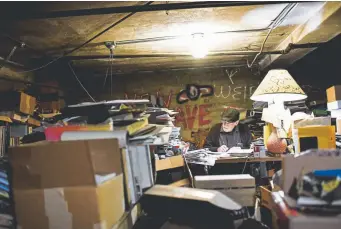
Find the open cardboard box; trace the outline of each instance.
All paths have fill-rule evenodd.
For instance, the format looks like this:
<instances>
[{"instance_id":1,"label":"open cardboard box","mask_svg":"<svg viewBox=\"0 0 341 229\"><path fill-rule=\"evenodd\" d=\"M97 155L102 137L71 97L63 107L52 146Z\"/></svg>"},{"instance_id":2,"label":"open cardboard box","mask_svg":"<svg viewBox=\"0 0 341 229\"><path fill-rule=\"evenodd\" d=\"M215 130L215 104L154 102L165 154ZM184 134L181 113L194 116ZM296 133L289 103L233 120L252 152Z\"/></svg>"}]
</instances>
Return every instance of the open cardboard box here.
<instances>
[{"instance_id":1,"label":"open cardboard box","mask_svg":"<svg viewBox=\"0 0 341 229\"><path fill-rule=\"evenodd\" d=\"M117 139L102 139L100 140L74 141L60 142L43 142L10 148L9 153L10 160L13 170L13 190L15 206L15 211L19 228L28 229L54 229L58 228L81 229L92 228L110 229L117 223L124 213L125 208L123 180L121 161L121 155Z\"/></svg>"}]
</instances>

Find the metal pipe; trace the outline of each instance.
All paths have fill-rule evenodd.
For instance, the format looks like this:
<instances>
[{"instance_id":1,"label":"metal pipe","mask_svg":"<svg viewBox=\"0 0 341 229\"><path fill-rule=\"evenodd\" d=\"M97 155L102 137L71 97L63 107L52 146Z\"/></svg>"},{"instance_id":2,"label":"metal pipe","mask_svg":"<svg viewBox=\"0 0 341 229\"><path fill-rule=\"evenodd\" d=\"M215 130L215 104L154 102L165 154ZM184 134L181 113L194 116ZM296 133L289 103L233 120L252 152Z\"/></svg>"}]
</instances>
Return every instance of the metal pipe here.
<instances>
[{"instance_id":1,"label":"metal pipe","mask_svg":"<svg viewBox=\"0 0 341 229\"><path fill-rule=\"evenodd\" d=\"M180 35L178 36L170 36L156 37L140 39L129 40L115 41L108 41L110 42L114 42L118 45L125 45L130 44L145 43L150 42L163 41L170 40L179 39L190 36L191 35ZM257 32L261 32L269 30L268 26L267 28L256 29L242 30L238 30L224 31L216 32L212 33L218 35L228 33L244 33ZM97 43L91 46L93 46L103 45L103 42L101 42L101 43Z\"/></svg>"},{"instance_id":2,"label":"metal pipe","mask_svg":"<svg viewBox=\"0 0 341 229\"><path fill-rule=\"evenodd\" d=\"M21 64L13 61L7 60L2 57L0 57L0 62L4 62L5 64L9 64L15 66L24 68L23 67L25 66Z\"/></svg>"},{"instance_id":3,"label":"metal pipe","mask_svg":"<svg viewBox=\"0 0 341 229\"><path fill-rule=\"evenodd\" d=\"M174 68L170 68L151 70L139 70L128 72L115 72L112 74L119 75L135 73L150 73L155 72L174 71L178 71L189 70L208 69L227 68L235 67L236 68L240 67L244 67L248 66L244 63L238 63L234 64L224 65L213 66L209 66L191 67ZM93 76L98 77L103 77L106 75L104 74L96 74Z\"/></svg>"},{"instance_id":4,"label":"metal pipe","mask_svg":"<svg viewBox=\"0 0 341 229\"><path fill-rule=\"evenodd\" d=\"M278 25L282 23L282 22L287 16L291 11L297 4L298 3L289 3L276 18L272 24L268 33L263 42L260 50L259 53L258 52L249 66L248 61L247 59L247 64L249 68L253 68L252 67L254 63L257 59L263 52L263 50L265 46L265 44L273 29L277 27Z\"/></svg>"},{"instance_id":5,"label":"metal pipe","mask_svg":"<svg viewBox=\"0 0 341 229\"><path fill-rule=\"evenodd\" d=\"M180 53L182 54L147 54L125 55L115 55L111 58L116 59L123 59L148 58L161 58L184 57L191 57L191 54L186 54ZM322 42L320 43L295 44L290 43L284 50L277 50L263 51L262 54L286 54L295 49L312 48L316 48L326 43ZM258 51L236 51L231 50L231 51L214 52L208 53L207 57L208 56L225 56L252 55L256 55L260 52ZM105 59L109 59L108 55L95 55L93 56L72 56L64 57L69 59L70 60L82 60Z\"/></svg>"},{"instance_id":6,"label":"metal pipe","mask_svg":"<svg viewBox=\"0 0 341 229\"><path fill-rule=\"evenodd\" d=\"M200 1L198 2L172 3L162 4L157 4L146 6L131 6L109 7L105 8L83 9L74 10L58 11L41 12L37 11L23 11L18 14L14 14L11 12L4 13L0 15L0 19L5 20L18 20L41 19L46 19L68 17L98 15L115 14L119 13L142 12L164 11L177 10L206 8L227 7L244 6L263 5L276 4L291 3L288 1L262 1L256 2L238 1L234 2L222 1Z\"/></svg>"},{"instance_id":7,"label":"metal pipe","mask_svg":"<svg viewBox=\"0 0 341 229\"><path fill-rule=\"evenodd\" d=\"M183 57L192 57L192 55L190 54L137 54L135 55L115 55L111 58L116 59L126 59L145 58L162 58ZM255 55L259 53L259 51L226 51L224 52L212 52L207 55L208 56L236 56L251 55ZM84 60L101 59L105 59L109 58L108 55L96 55L92 56L72 56L64 57L70 60ZM262 53L267 54L285 54L285 50L275 50L271 51L265 51Z\"/></svg>"}]
</instances>

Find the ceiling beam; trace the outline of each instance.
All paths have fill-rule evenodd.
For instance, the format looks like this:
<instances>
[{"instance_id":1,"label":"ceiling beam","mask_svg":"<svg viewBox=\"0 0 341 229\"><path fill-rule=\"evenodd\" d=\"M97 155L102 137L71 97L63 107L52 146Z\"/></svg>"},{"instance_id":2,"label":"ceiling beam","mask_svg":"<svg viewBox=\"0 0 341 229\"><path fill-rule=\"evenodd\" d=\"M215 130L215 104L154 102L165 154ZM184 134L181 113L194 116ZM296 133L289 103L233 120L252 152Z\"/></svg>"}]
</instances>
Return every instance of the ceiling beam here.
<instances>
[{"instance_id":1,"label":"ceiling beam","mask_svg":"<svg viewBox=\"0 0 341 229\"><path fill-rule=\"evenodd\" d=\"M33 77L34 77L32 73L31 72L27 73L25 72L21 72L11 66L3 66L0 70L0 77L1 79L18 80L22 80L30 82L33 81Z\"/></svg>"},{"instance_id":2,"label":"ceiling beam","mask_svg":"<svg viewBox=\"0 0 341 229\"><path fill-rule=\"evenodd\" d=\"M112 75L122 75L136 73L141 73L162 72L174 71L193 70L211 69L228 68L236 68L247 67L247 63L235 62L231 62L233 63L223 64L220 63L216 64L209 64L196 66L190 65L185 65L177 67L169 67L165 66L157 68L135 68L137 69L130 68L126 68L119 71L115 70ZM98 73L94 72L92 76L95 77L107 77L108 75L104 73L96 72ZM253 66L257 67L257 64Z\"/></svg>"},{"instance_id":3,"label":"ceiling beam","mask_svg":"<svg viewBox=\"0 0 341 229\"><path fill-rule=\"evenodd\" d=\"M318 42L320 43L327 42L336 36L341 33L340 19L341 17L341 2L327 2L318 9L313 16L307 20L307 22L297 26L295 30L282 42L274 50L280 50L285 49L288 45L292 43L297 44ZM315 49L317 47L308 47L305 49L297 49L285 55L281 54L274 54L266 55L259 63L260 69L265 70L271 67L285 67L292 64L307 54Z\"/></svg>"},{"instance_id":4,"label":"ceiling beam","mask_svg":"<svg viewBox=\"0 0 341 229\"><path fill-rule=\"evenodd\" d=\"M99 15L115 14L120 13L143 12L164 11L176 10L193 9L206 8L227 7L242 6L261 5L278 4L289 3L292 1L261 1L257 2L238 1L233 2L223 1L200 1L198 2L172 3L162 4L146 5L130 6L110 7L104 8L82 9L75 10L55 11L46 11L44 12L35 10L31 11L27 10L20 12L20 14L16 14L12 12L5 12L0 15L0 19L5 20L19 20L42 19L46 19L68 17L82 16Z\"/></svg>"}]
</instances>

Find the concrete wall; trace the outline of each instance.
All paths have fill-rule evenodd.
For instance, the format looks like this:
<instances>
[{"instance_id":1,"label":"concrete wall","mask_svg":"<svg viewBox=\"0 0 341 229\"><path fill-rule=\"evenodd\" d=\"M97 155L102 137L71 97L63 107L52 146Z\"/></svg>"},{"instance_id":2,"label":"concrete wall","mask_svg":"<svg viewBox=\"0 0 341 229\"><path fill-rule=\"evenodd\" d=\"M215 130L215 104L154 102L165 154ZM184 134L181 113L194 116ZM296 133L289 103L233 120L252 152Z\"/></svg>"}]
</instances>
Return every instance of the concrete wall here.
<instances>
[{"instance_id":1,"label":"concrete wall","mask_svg":"<svg viewBox=\"0 0 341 229\"><path fill-rule=\"evenodd\" d=\"M97 99L123 99L127 98L132 99L146 98L150 95L154 95L163 101L165 107L176 110L180 112L176 119L176 125L182 127L183 133L183 137L194 140L198 143L202 141L210 127L220 121L220 115L224 108L229 106L237 108L243 111L251 107L252 102L249 98L257 87L260 82L260 76L247 69L240 69L232 75L228 71L232 69L225 69L219 68L217 69L203 69L180 71L173 71L148 74L143 74L124 76L122 75L114 76L113 81L112 96L110 86L110 76L107 80L107 86ZM181 104L178 103L176 98L178 93L185 89L187 84L207 85L213 87L214 91L213 95L201 98ZM102 84L104 80L100 80Z\"/></svg>"}]
</instances>

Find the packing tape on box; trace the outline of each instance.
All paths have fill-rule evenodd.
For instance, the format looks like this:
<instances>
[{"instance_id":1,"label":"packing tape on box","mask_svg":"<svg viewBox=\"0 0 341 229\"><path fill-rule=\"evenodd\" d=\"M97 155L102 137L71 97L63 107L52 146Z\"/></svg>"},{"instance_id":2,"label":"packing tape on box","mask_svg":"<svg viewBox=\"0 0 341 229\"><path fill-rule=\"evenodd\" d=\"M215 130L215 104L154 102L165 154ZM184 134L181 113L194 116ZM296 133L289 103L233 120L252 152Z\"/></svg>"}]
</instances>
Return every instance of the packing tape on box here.
<instances>
[{"instance_id":1,"label":"packing tape on box","mask_svg":"<svg viewBox=\"0 0 341 229\"><path fill-rule=\"evenodd\" d=\"M65 199L64 192L64 188L54 188L52 189L44 189L44 203L46 216L48 217L49 229L73 229L73 224L72 220L73 216L68 210L68 204ZM101 221L103 222L93 224L93 229L107 229L106 221Z\"/></svg>"},{"instance_id":2,"label":"packing tape on box","mask_svg":"<svg viewBox=\"0 0 341 229\"><path fill-rule=\"evenodd\" d=\"M107 139L114 138L118 139L120 148L124 148L127 146L128 136L128 132L124 130L120 131L68 131L64 132L61 136L61 140L63 141L78 140L83 140L102 139Z\"/></svg>"},{"instance_id":3,"label":"packing tape on box","mask_svg":"<svg viewBox=\"0 0 341 229\"><path fill-rule=\"evenodd\" d=\"M68 205L64 197L64 189L62 188L55 188L51 189L44 189L44 199L45 211L46 215L48 218L49 225L49 229L73 229L72 220L72 215L68 210Z\"/></svg>"}]
</instances>

